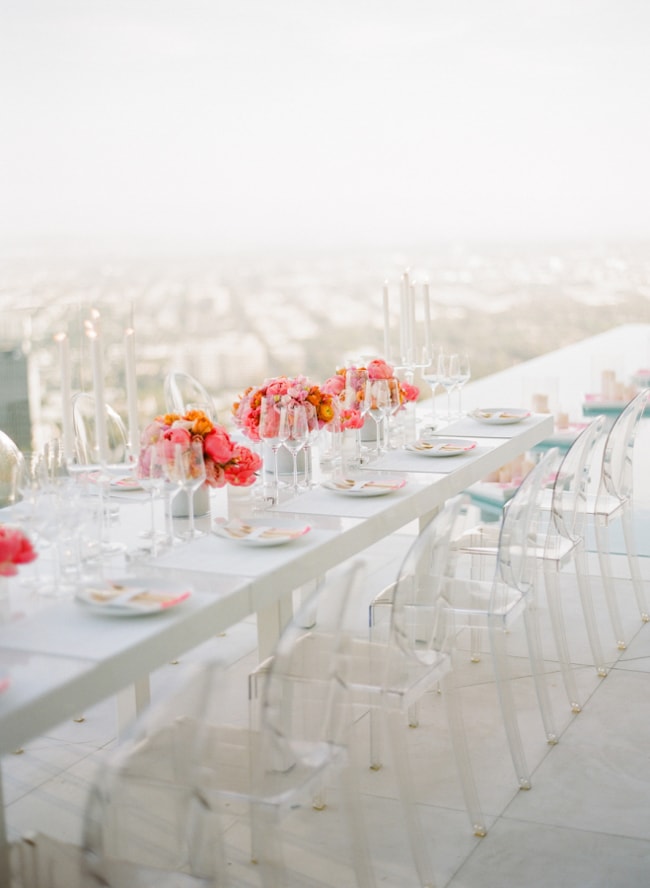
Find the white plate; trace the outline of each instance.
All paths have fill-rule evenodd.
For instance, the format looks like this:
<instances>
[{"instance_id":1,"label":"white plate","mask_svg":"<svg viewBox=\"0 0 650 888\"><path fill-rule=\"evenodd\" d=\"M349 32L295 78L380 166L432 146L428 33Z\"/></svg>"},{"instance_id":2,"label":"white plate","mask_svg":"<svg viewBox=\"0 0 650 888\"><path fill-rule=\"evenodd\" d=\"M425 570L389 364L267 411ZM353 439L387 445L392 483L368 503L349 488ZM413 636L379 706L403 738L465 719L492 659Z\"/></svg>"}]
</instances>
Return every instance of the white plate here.
<instances>
[{"instance_id":1,"label":"white plate","mask_svg":"<svg viewBox=\"0 0 650 888\"><path fill-rule=\"evenodd\" d=\"M478 421L483 423L496 425L517 423L530 416L530 412L524 409L499 407L478 408L468 414L469 416Z\"/></svg>"},{"instance_id":2,"label":"white plate","mask_svg":"<svg viewBox=\"0 0 650 888\"><path fill-rule=\"evenodd\" d=\"M259 547L269 547L283 545L301 537L310 531L311 527L289 528L291 527L278 528L266 525L252 525L239 521L232 521L225 523L215 523L213 529L216 534L225 538L245 545Z\"/></svg>"},{"instance_id":3,"label":"white plate","mask_svg":"<svg viewBox=\"0 0 650 888\"><path fill-rule=\"evenodd\" d=\"M76 594L76 598L95 612L112 616L145 616L159 613L181 603L191 595L191 589L174 581L151 577L124 577L113 580L101 581L94 585L89 585L79 589Z\"/></svg>"},{"instance_id":4,"label":"white plate","mask_svg":"<svg viewBox=\"0 0 650 888\"><path fill-rule=\"evenodd\" d=\"M361 497L380 496L388 494L404 487L407 482L403 479L374 479L370 480L356 479L347 479L343 480L335 481L334 480L323 482L322 487L326 489L342 495Z\"/></svg>"},{"instance_id":5,"label":"white plate","mask_svg":"<svg viewBox=\"0 0 650 888\"><path fill-rule=\"evenodd\" d=\"M477 446L477 442L463 438L424 438L404 446L406 450L422 455L434 457L449 457L462 455L472 450Z\"/></svg>"}]
</instances>

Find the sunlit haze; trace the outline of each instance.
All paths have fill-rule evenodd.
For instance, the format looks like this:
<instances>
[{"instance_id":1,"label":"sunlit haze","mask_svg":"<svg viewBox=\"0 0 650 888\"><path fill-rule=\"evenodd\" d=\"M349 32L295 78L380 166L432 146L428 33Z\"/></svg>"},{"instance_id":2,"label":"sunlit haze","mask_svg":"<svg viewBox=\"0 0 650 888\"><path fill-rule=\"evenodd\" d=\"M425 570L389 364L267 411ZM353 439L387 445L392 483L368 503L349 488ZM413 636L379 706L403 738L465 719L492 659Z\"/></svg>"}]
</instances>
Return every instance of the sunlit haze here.
<instances>
[{"instance_id":1,"label":"sunlit haze","mask_svg":"<svg viewBox=\"0 0 650 888\"><path fill-rule=\"evenodd\" d=\"M3 124L0 145L0 245L32 241L206 249L311 248L425 243L453 239L641 239L650 236L650 177L646 174L649 146L650 62L647 41L650 5L638 0L399 0L274 0L5 0L0 9L0 74Z\"/></svg>"}]
</instances>

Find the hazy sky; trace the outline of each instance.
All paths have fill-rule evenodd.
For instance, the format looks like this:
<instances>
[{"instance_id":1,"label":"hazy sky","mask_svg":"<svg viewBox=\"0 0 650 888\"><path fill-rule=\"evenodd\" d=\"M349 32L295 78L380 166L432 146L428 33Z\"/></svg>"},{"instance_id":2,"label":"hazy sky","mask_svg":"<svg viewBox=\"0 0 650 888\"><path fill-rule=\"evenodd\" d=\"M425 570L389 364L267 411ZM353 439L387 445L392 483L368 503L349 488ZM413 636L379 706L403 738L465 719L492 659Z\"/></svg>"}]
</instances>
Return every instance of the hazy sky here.
<instances>
[{"instance_id":1,"label":"hazy sky","mask_svg":"<svg viewBox=\"0 0 650 888\"><path fill-rule=\"evenodd\" d=\"M425 243L452 238L650 237L650 2L641 0L221 0L0 0L0 243L35 237L83 237L89 242L159 243L220 249Z\"/></svg>"}]
</instances>

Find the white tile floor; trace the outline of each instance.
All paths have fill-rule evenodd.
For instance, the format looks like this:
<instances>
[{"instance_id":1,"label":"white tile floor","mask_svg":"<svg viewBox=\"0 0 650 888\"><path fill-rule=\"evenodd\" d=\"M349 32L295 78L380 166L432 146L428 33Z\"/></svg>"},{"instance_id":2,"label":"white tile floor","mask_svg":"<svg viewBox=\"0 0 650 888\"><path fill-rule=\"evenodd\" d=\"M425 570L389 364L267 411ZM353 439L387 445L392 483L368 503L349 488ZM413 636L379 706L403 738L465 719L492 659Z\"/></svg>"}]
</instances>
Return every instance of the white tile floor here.
<instances>
[{"instance_id":1,"label":"white tile floor","mask_svg":"<svg viewBox=\"0 0 650 888\"><path fill-rule=\"evenodd\" d=\"M556 747L546 745L518 632L510 638L518 672L517 696L526 750L533 772L533 789L522 793L516 787L503 731L488 656L478 664L464 663L459 675L480 795L488 823L488 835L480 840L472 835L460 796L441 697L433 696L423 708L421 728L403 732L417 770L422 817L431 845L437 888L525 888L575 886L633 888L649 883L650 861L650 626L641 624L627 582L619 581L620 598L630 639L626 652L616 652L607 620L601 624L612 668L606 679L597 679L592 667L571 576L565 580L567 622L585 704L579 716L569 713L559 675L548 647L548 669L561 737ZM9 833L12 839L36 830L69 842L78 843L86 793L104 750L115 743L115 703L109 699L86 713L83 723L68 722L28 744L23 751L2 761ZM389 762L379 773L360 767L378 885L400 888L417 886L392 782L392 769ZM154 698L183 676L186 663L218 652L246 675L255 661L256 624L252 618L151 676ZM369 552L367 598L393 578L400 557L413 538L405 532ZM319 877L332 886L342 885L329 852L327 816L309 811L301 822L306 838L317 836L314 852L324 857ZM364 720L353 747L360 764L368 753ZM365 600L359 607L360 622L366 617Z\"/></svg>"}]
</instances>

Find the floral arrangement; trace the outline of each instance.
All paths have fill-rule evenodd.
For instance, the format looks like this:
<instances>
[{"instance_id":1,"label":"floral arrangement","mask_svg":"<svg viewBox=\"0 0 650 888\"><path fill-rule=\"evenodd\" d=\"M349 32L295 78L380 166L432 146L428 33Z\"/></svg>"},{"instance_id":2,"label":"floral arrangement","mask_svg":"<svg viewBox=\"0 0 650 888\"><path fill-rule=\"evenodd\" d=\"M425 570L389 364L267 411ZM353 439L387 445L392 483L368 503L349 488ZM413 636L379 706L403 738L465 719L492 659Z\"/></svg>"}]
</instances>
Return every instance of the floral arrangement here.
<instances>
[{"instance_id":1,"label":"floral arrangement","mask_svg":"<svg viewBox=\"0 0 650 888\"><path fill-rule=\"evenodd\" d=\"M233 414L236 425L253 441L260 441L259 429L262 399L269 396L280 406L292 403L313 405L319 429L334 420L337 412L337 400L333 395L303 376L289 377L281 376L266 380L261 387L248 387L233 405Z\"/></svg>"},{"instance_id":2,"label":"floral arrangement","mask_svg":"<svg viewBox=\"0 0 650 888\"><path fill-rule=\"evenodd\" d=\"M342 428L360 428L363 424L363 418L359 406L364 398L364 388L367 380L396 380L399 386L400 403L416 401L419 395L419 388L397 378L391 365L382 359L374 359L369 362L367 366L352 366L345 368L337 369L335 376L329 378L323 385L323 391L331 394L338 398L341 402L340 416ZM350 394L352 394L352 403L350 403Z\"/></svg>"},{"instance_id":3,"label":"floral arrangement","mask_svg":"<svg viewBox=\"0 0 650 888\"><path fill-rule=\"evenodd\" d=\"M256 473L262 466L261 458L247 447L234 443L224 427L213 423L203 411L191 410L184 414L167 414L157 417L144 430L141 437L141 446L139 461L145 475L147 474L148 446L154 444L161 443L170 447L169 457L173 457L175 445L179 445L186 451L193 440L200 440L202 444L206 473L206 483L212 487L222 487L227 484L240 487L252 485L256 478Z\"/></svg>"},{"instance_id":4,"label":"floral arrangement","mask_svg":"<svg viewBox=\"0 0 650 888\"><path fill-rule=\"evenodd\" d=\"M12 576L17 574L18 565L28 563L36 559L37 555L29 538L18 528L0 524L0 576Z\"/></svg>"}]
</instances>

